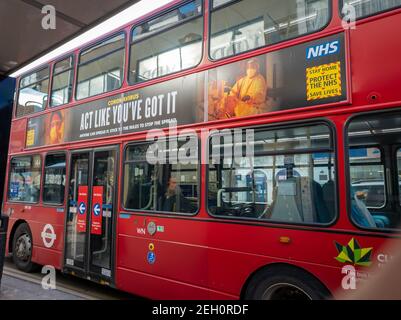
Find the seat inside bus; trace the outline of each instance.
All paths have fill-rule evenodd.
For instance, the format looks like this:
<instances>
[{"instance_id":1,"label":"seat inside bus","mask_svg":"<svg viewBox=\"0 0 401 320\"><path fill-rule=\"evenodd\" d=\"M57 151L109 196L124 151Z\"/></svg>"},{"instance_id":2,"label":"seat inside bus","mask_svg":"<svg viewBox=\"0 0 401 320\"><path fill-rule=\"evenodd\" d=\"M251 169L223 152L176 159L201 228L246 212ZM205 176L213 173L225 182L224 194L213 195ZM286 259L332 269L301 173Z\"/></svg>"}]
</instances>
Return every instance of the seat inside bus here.
<instances>
[{"instance_id":1,"label":"seat inside bus","mask_svg":"<svg viewBox=\"0 0 401 320\"><path fill-rule=\"evenodd\" d=\"M322 187L319 183L308 177L292 177L278 182L276 189L276 196L271 208L271 214L270 219L275 220L292 222L313 223L326 223L332 220L331 212L328 210Z\"/></svg>"}]
</instances>

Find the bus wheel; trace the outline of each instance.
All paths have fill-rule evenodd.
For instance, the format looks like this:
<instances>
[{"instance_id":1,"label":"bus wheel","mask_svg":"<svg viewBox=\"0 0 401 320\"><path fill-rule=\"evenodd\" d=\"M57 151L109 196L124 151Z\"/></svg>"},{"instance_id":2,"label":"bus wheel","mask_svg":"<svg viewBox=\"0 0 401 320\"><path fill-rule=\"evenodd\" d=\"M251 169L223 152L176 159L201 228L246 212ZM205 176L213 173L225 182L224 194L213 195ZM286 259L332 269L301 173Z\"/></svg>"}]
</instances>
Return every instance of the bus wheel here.
<instances>
[{"instance_id":1,"label":"bus wheel","mask_svg":"<svg viewBox=\"0 0 401 320\"><path fill-rule=\"evenodd\" d=\"M13 240L13 261L17 268L25 272L32 272L38 266L31 261L32 255L32 249L33 245L31 231L26 223L21 223L17 228L14 235Z\"/></svg>"},{"instance_id":2,"label":"bus wheel","mask_svg":"<svg viewBox=\"0 0 401 320\"><path fill-rule=\"evenodd\" d=\"M316 279L305 271L285 266L277 268L266 269L255 276L250 282L245 294L245 299L258 300L318 300L327 299L330 295L327 289Z\"/></svg>"}]
</instances>

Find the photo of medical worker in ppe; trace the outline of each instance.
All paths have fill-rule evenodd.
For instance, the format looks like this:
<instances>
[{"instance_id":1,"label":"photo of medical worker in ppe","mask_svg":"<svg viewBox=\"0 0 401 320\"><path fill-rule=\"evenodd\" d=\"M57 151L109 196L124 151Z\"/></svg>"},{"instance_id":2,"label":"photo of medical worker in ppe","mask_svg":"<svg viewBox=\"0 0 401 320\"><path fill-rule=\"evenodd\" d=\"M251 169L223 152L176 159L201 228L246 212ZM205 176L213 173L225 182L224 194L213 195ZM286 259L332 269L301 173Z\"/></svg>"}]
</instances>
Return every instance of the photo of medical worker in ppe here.
<instances>
[{"instance_id":1,"label":"photo of medical worker in ppe","mask_svg":"<svg viewBox=\"0 0 401 320\"><path fill-rule=\"evenodd\" d=\"M209 82L209 120L216 120L235 117L241 117L260 114L267 112L266 98L268 89L265 77L262 75L260 63L258 59L255 58L245 61L245 67L245 71L235 77L234 80L228 79L234 75L222 73L218 75L220 79L213 79L213 74ZM233 84L229 85L231 81Z\"/></svg>"},{"instance_id":2,"label":"photo of medical worker in ppe","mask_svg":"<svg viewBox=\"0 0 401 320\"><path fill-rule=\"evenodd\" d=\"M46 144L58 144L64 142L65 126L64 112L61 110L51 113L51 115L49 120L49 124L47 128L48 132L47 139L48 139L48 143Z\"/></svg>"}]
</instances>

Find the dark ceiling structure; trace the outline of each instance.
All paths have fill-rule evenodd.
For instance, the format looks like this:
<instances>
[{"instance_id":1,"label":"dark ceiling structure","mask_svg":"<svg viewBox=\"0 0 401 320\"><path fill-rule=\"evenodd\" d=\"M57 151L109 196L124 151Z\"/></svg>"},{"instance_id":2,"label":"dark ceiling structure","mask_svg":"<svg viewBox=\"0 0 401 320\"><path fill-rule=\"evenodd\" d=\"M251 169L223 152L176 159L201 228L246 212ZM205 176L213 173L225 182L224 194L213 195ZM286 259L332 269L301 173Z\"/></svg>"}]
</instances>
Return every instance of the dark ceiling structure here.
<instances>
[{"instance_id":1,"label":"dark ceiling structure","mask_svg":"<svg viewBox=\"0 0 401 320\"><path fill-rule=\"evenodd\" d=\"M0 0L0 79L29 63L78 35L86 31L139 1L140 0ZM52 29L46 30L42 28L42 19L46 16L42 12L42 8L46 5L53 5L56 11L56 29Z\"/></svg>"}]
</instances>

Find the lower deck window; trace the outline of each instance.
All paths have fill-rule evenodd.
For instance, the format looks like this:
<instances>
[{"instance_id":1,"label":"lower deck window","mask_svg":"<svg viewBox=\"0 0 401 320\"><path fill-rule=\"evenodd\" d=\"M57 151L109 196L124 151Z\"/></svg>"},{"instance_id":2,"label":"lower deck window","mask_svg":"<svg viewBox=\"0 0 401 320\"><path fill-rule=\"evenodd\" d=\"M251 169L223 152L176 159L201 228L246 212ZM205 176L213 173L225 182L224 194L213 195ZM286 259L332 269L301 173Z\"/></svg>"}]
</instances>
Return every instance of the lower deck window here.
<instances>
[{"instance_id":1,"label":"lower deck window","mask_svg":"<svg viewBox=\"0 0 401 320\"><path fill-rule=\"evenodd\" d=\"M211 137L209 148L210 152L208 176L208 207L211 214L218 216L229 216L235 218L246 218L293 223L318 224L326 224L332 222L335 216L335 187L334 154L332 146L330 129L325 125L272 130L265 129L252 131L250 136L248 129L238 138L238 132L231 135L230 131ZM239 158L234 148L240 149L242 153Z\"/></svg>"},{"instance_id":2,"label":"lower deck window","mask_svg":"<svg viewBox=\"0 0 401 320\"><path fill-rule=\"evenodd\" d=\"M45 166L44 179L43 202L54 204L62 204L64 201L65 186L66 170L66 159L64 154L57 154L53 155L46 155Z\"/></svg>"},{"instance_id":3,"label":"lower deck window","mask_svg":"<svg viewBox=\"0 0 401 320\"><path fill-rule=\"evenodd\" d=\"M355 224L363 228L373 228L378 230L398 228L401 221L400 192L401 162L399 149L401 145L401 113L391 113L370 115L354 118L350 123L347 130L349 174L349 205L350 217Z\"/></svg>"},{"instance_id":4,"label":"lower deck window","mask_svg":"<svg viewBox=\"0 0 401 320\"><path fill-rule=\"evenodd\" d=\"M124 205L125 209L163 212L170 213L183 213L192 214L198 212L198 170L197 159L193 159L189 163L183 164L178 161L152 164L147 159L147 152L151 144L140 144L128 147L126 153L126 158L124 170ZM167 150L161 150L163 154ZM174 151L172 147L168 149Z\"/></svg>"},{"instance_id":5,"label":"lower deck window","mask_svg":"<svg viewBox=\"0 0 401 320\"><path fill-rule=\"evenodd\" d=\"M29 156L11 158L9 183L8 188L8 200L19 202L30 202L34 203L39 201L41 177L41 159L39 155Z\"/></svg>"}]
</instances>

